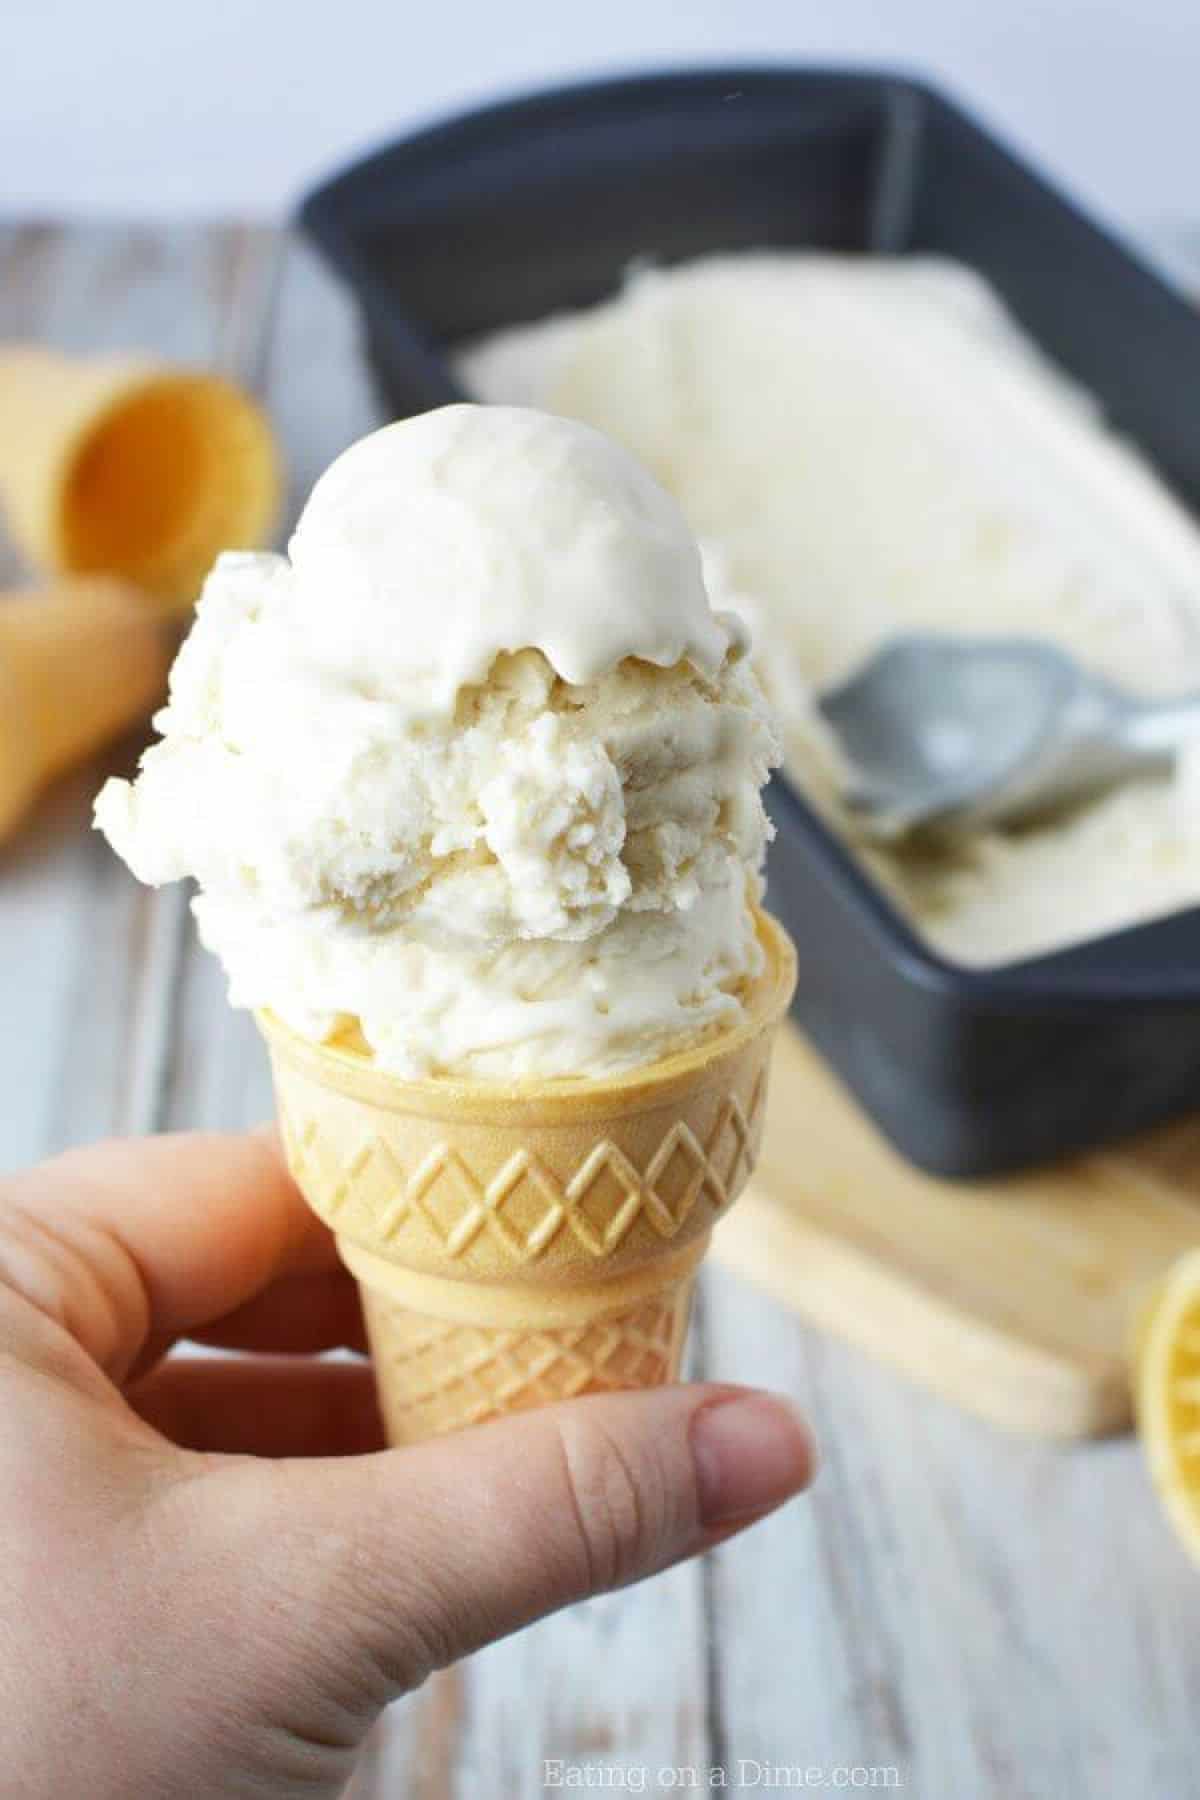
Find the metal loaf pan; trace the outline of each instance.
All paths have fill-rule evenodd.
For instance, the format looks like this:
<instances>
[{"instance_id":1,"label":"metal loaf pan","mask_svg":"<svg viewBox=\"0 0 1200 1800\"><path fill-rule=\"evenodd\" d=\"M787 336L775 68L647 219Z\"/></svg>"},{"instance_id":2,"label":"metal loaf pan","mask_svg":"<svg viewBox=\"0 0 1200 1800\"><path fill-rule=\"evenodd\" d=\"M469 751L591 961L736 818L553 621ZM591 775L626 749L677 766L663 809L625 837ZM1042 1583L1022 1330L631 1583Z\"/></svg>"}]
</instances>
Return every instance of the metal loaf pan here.
<instances>
[{"instance_id":1,"label":"metal loaf pan","mask_svg":"<svg viewBox=\"0 0 1200 1800\"><path fill-rule=\"evenodd\" d=\"M356 294L385 404L398 416L463 397L443 357L446 348L490 329L596 301L614 290L635 258L677 261L711 251L763 246L808 246L879 253L944 252L982 271L1044 350L1099 397L1114 425L1142 448L1187 504L1200 504L1200 315L948 100L920 83L891 75L778 67L651 75L547 92L468 114L394 144L324 184L304 201L300 223ZM1071 951L982 973L956 967L924 947L792 786L778 778L769 797L778 832L769 863L770 903L796 938L801 966L794 1016L894 1144L915 1163L959 1177L1012 1169L1123 1135L1200 1101L1200 909L1092 942Z\"/></svg>"}]
</instances>

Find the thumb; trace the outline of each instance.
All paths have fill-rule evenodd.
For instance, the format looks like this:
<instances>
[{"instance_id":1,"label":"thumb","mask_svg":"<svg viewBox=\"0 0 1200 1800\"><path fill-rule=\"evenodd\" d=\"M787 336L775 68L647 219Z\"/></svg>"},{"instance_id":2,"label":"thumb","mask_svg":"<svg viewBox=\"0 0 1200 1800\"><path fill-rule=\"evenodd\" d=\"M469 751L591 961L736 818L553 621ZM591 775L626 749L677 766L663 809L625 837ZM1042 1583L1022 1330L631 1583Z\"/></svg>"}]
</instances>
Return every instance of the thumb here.
<instances>
[{"instance_id":1,"label":"thumb","mask_svg":"<svg viewBox=\"0 0 1200 1800\"><path fill-rule=\"evenodd\" d=\"M793 1495L809 1482L816 1461L810 1435L789 1402L749 1390L708 1384L593 1396L523 1414L414 1447L351 1459L227 1465L202 1484L219 1510L221 1538L239 1575L246 1631L268 1676L275 1707L286 1690L362 1714L362 1730L388 1699L419 1684L431 1671L569 1602L640 1579L716 1543Z\"/></svg>"}]
</instances>

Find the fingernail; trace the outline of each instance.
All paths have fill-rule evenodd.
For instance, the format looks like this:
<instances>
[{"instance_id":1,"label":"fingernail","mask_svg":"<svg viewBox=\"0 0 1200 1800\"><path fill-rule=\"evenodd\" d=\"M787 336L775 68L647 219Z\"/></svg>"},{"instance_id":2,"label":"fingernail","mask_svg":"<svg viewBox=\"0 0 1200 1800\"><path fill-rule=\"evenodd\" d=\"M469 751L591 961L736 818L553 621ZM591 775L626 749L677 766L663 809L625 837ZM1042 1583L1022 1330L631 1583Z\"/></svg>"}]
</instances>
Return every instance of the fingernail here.
<instances>
[{"instance_id":1,"label":"fingernail","mask_svg":"<svg viewBox=\"0 0 1200 1800\"><path fill-rule=\"evenodd\" d=\"M746 1390L735 1390L718 1395L695 1411L690 1424L690 1441L696 1476L701 1524L715 1527L751 1517L776 1507L810 1484L816 1463L815 1445L808 1425L789 1401L769 1394Z\"/></svg>"}]
</instances>

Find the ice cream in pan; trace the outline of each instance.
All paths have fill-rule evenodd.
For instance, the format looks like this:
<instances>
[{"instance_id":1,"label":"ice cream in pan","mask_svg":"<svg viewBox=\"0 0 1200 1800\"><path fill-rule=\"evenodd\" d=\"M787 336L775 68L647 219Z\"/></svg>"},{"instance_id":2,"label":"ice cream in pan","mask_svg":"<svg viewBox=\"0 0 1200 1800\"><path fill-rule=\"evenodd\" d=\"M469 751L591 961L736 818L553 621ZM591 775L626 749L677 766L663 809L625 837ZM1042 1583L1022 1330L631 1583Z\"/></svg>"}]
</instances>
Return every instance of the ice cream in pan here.
<instances>
[{"instance_id":1,"label":"ice cream in pan","mask_svg":"<svg viewBox=\"0 0 1200 1800\"><path fill-rule=\"evenodd\" d=\"M97 802L97 823L140 878L153 883L194 876L199 931L227 968L234 1003L254 1008L270 1045L285 1141L294 1174L361 1283L389 1433L398 1441L591 1387L643 1385L678 1373L692 1282L714 1221L744 1185L758 1145L771 1033L790 996L794 964L785 936L759 909L759 870L769 830L759 794L779 749L738 622L711 606L696 545L675 504L632 457L586 426L521 408L457 406L388 427L350 448L318 482L285 557L240 554L218 560L172 674L169 701L135 783L109 782Z\"/></svg>"},{"instance_id":2,"label":"ice cream in pan","mask_svg":"<svg viewBox=\"0 0 1200 1800\"><path fill-rule=\"evenodd\" d=\"M813 704L815 691L841 682L898 633L1042 638L1139 697L1164 698L1200 687L1200 530L1154 472L1104 421L1098 403L1051 364L977 272L937 256L880 257L775 249L722 254L664 268L637 267L621 290L592 308L501 330L461 353L456 367L467 391L484 399L543 406L609 433L642 459L678 500L720 580L752 619L756 655L783 729L787 772L930 945L952 961L984 969L1038 956L1200 903L1200 745L1193 741L1170 770L1106 791L1034 824L882 849L864 844L842 796L848 780Z\"/></svg>"}]
</instances>

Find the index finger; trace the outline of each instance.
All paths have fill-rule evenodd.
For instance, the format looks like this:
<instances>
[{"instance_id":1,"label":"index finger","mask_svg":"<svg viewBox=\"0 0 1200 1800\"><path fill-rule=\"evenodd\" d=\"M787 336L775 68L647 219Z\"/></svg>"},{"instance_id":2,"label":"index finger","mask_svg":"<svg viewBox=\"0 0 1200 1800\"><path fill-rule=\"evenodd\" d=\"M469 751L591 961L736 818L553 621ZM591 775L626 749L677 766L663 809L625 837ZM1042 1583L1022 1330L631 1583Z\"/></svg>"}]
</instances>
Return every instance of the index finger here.
<instances>
[{"instance_id":1,"label":"index finger","mask_svg":"<svg viewBox=\"0 0 1200 1800\"><path fill-rule=\"evenodd\" d=\"M244 1134L191 1133L107 1143L71 1152L0 1184L0 1285L13 1288L63 1325L114 1380L122 1380L149 1339L184 1335L230 1313L280 1276L317 1272L338 1267L332 1236L310 1211L288 1173L273 1129Z\"/></svg>"}]
</instances>

